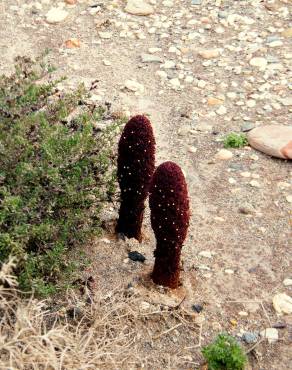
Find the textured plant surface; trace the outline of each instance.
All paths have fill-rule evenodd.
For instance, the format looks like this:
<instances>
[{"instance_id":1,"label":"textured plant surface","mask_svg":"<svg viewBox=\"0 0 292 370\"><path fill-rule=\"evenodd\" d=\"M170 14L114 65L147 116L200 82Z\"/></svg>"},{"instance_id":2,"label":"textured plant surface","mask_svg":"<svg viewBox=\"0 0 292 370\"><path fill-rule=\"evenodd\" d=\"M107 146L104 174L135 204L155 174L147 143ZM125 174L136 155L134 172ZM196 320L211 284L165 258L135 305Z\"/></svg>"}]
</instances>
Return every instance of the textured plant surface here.
<instances>
[{"instance_id":1,"label":"textured plant surface","mask_svg":"<svg viewBox=\"0 0 292 370\"><path fill-rule=\"evenodd\" d=\"M209 370L243 370L247 361L247 358L243 350L237 342L233 337L227 334L219 334L213 343L203 348L202 352L204 356L207 361Z\"/></svg>"},{"instance_id":2,"label":"textured plant surface","mask_svg":"<svg viewBox=\"0 0 292 370\"><path fill-rule=\"evenodd\" d=\"M115 180L114 171L113 137L118 135L116 125L111 124L101 133L94 128L94 123L102 119L105 111L99 107L89 106L84 102L88 95L82 86L71 94L61 94L57 88L57 82L41 83L40 78L49 79L51 66L36 64L25 58L18 58L15 72L11 77L0 76L0 263L6 260L11 255L16 256L18 276L21 288L28 290L33 289L42 294L54 292L61 275L65 276L73 271L79 264L68 260L66 251L74 245L84 242L100 231L99 212L101 206L112 194ZM75 112L74 118L68 114Z\"/></svg>"},{"instance_id":3,"label":"textured plant surface","mask_svg":"<svg viewBox=\"0 0 292 370\"><path fill-rule=\"evenodd\" d=\"M241 133L242 134L231 133L227 135L226 135L224 139L224 147L227 148L239 148L248 145L248 141L246 135Z\"/></svg>"},{"instance_id":4,"label":"textured plant surface","mask_svg":"<svg viewBox=\"0 0 292 370\"><path fill-rule=\"evenodd\" d=\"M136 238L139 242L142 239L141 230L145 205L145 201L148 195L151 180L155 166L155 141L151 124L145 116L139 115L130 119L124 129L119 142L118 159L118 180L121 191L121 204L119 214L119 218L116 231L123 234L129 238Z\"/></svg>"},{"instance_id":5,"label":"textured plant surface","mask_svg":"<svg viewBox=\"0 0 292 370\"><path fill-rule=\"evenodd\" d=\"M156 239L155 262L152 278L156 284L163 285L172 288L177 288L179 284L180 260L181 249L186 236L190 217L187 187L183 173L179 166L172 162L165 162L158 167L154 174L150 190L151 224L155 234Z\"/></svg>"}]
</instances>

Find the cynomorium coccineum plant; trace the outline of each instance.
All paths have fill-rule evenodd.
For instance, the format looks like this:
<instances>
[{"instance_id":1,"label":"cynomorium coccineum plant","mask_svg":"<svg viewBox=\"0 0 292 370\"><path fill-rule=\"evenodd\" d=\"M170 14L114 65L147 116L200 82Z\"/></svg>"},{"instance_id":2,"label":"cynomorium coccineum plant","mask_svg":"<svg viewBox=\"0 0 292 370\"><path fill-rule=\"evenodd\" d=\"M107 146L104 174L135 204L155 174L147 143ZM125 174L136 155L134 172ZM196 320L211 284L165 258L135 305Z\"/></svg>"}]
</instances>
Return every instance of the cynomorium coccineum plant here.
<instances>
[{"instance_id":1,"label":"cynomorium coccineum plant","mask_svg":"<svg viewBox=\"0 0 292 370\"><path fill-rule=\"evenodd\" d=\"M148 195L151 181L155 167L155 141L151 124L145 116L137 115L130 119L124 128L119 142L118 153L118 165L117 174L121 192L121 204L119 214L119 218L116 229L117 233L123 234L129 238L134 238L141 242L142 238L141 230L145 205L145 201Z\"/></svg>"},{"instance_id":2,"label":"cynomorium coccineum plant","mask_svg":"<svg viewBox=\"0 0 292 370\"><path fill-rule=\"evenodd\" d=\"M186 181L180 167L174 163L169 161L162 164L157 168L154 174L150 189L150 196L149 200L151 212L151 224L155 234L156 239L155 262L152 278L156 284L172 288L177 288L179 284L180 262L181 249L186 236L190 218L189 201Z\"/></svg>"}]
</instances>

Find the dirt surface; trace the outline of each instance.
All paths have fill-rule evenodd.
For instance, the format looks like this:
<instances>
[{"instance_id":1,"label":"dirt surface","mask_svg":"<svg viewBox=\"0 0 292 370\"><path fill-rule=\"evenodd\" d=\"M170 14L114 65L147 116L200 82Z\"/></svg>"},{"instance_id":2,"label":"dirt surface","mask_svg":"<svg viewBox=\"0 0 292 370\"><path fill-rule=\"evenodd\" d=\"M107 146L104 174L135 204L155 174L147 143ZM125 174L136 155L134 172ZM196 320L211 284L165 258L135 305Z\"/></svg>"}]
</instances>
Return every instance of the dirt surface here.
<instances>
[{"instance_id":1,"label":"dirt surface","mask_svg":"<svg viewBox=\"0 0 292 370\"><path fill-rule=\"evenodd\" d=\"M292 315L277 316L272 304L273 297L277 292L292 295L292 287L283 286L284 278L292 278L291 237L291 204L288 200L292 192L292 173L291 162L269 157L248 147L232 150L233 156L228 160L219 160L215 155L223 146L221 137L232 131L240 132L243 125L291 124L291 106L282 104L282 100L291 94L291 1L192 1L157 1L153 2L153 14L148 16L135 16L124 12L125 1L77 1L76 5L70 6L60 1L3 0L0 6L0 71L7 73L12 70L13 58L18 55L36 56L47 48L51 49L50 59L57 68L56 76L65 75L69 78L61 87L68 88L82 82L89 86L93 80L98 80L94 100L112 103L112 111L121 111L130 114L147 113L153 123L157 142L157 165L165 160L175 161L184 169L188 184L192 210L191 226L183 251L182 288L176 293L164 293L152 285L147 276L153 265L154 238L150 230L148 213L145 222L146 239L141 245L131 242L116 241L110 227L101 240L90 246L90 254L96 262L91 269L97 280L97 289L108 291L117 286L126 287L130 282L134 289L150 306L144 309L159 308L164 299L177 303L185 296L182 306L190 313L194 304L200 304L203 308L202 313L194 315L194 323L197 327L196 336L188 336L183 324L165 335L164 347L146 346L146 334L142 333L138 346L141 353L147 360L143 368L159 369L198 368L197 363L202 363L199 344L204 345L210 342L218 332L226 331L240 337L245 332L259 332L280 322L285 324L283 329L278 329L279 340L271 345L265 338L249 354L251 369L272 370L292 369ZM64 8L69 14L63 22L49 25L45 16L53 6ZM145 264L128 261L128 250L138 250L146 256ZM172 358L183 349L187 359L184 364L172 363ZM146 53L161 58L162 63L156 61L142 62L141 55ZM80 47L67 48L65 42L72 38L80 40ZM128 79L139 83L137 93L126 88ZM264 58L263 67L252 66L250 60L255 57ZM168 322L163 322L152 330L169 330ZM107 214L108 219L115 219L117 204ZM244 344L247 350L255 344Z\"/></svg>"}]
</instances>

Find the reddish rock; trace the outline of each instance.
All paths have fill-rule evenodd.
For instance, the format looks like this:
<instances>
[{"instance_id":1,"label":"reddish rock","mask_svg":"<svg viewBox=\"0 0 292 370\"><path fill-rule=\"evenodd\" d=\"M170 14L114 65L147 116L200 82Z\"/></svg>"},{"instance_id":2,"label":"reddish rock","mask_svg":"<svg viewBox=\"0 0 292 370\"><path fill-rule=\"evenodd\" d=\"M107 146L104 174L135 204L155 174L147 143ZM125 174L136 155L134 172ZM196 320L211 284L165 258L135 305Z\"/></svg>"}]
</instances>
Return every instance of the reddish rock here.
<instances>
[{"instance_id":1,"label":"reddish rock","mask_svg":"<svg viewBox=\"0 0 292 370\"><path fill-rule=\"evenodd\" d=\"M285 159L292 159L292 126L276 125L269 125L267 126L259 127L252 130L248 133L248 141L251 146L256 149L262 152L271 156L280 158Z\"/></svg>"}]
</instances>

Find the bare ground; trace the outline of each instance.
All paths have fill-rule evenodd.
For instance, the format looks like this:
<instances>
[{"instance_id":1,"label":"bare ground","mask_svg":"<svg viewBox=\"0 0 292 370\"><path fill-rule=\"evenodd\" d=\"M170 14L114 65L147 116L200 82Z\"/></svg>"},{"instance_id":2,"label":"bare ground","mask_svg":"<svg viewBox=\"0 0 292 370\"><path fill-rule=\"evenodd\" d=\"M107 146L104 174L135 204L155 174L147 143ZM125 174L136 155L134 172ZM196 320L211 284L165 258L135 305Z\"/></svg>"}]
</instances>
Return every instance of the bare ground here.
<instances>
[{"instance_id":1,"label":"bare ground","mask_svg":"<svg viewBox=\"0 0 292 370\"><path fill-rule=\"evenodd\" d=\"M116 0L112 9L107 8L112 2L100 1L101 9L95 16L88 13L88 6L95 2L79 1L75 7L68 7L69 16L64 23L50 25L45 22L44 14L57 2L51 1L42 4L42 9L23 8L33 2L7 0L0 5L0 48L1 52L0 69L5 73L11 70L14 57L18 54L36 56L46 48L51 48L51 59L58 68L57 75L68 75L67 86L98 80L96 94L101 96L101 100L111 102L114 110L127 111L131 114L148 113L153 124L157 141L157 165L165 160L174 160L185 170L191 200L192 216L188 238L183 249L182 288L176 293L164 293L152 285L148 277L153 261L154 240L147 217L145 223L146 240L140 245L130 242L115 241L110 226L102 239L87 248L94 262L88 273L95 277L97 290L106 293L118 289L128 291L128 283L140 300L134 308L150 312L179 303L185 297L179 309L189 314L187 323L170 315L153 323L137 325L133 352L146 360L139 365L149 369L163 369L198 368L202 360L199 346L209 343L218 332L226 331L236 336L241 331L260 331L279 322L285 323L284 328L279 330L279 340L271 345L265 340L258 344L249 356L252 370L292 369L292 316L277 317L271 300L277 292L285 292L291 295L291 287L283 287L283 280L292 276L291 241L291 206L285 198L291 191L291 163L271 158L250 148L234 149L232 159L226 162L214 159L216 153L223 145L217 138L231 131L239 131L246 118L260 126L266 123L289 124L289 107L281 106L270 110L263 107L274 102L275 96L284 97L289 95L287 80L291 77L291 61L284 56L291 51L291 40L284 38L282 47L271 50L257 39L276 34L289 26L289 14L285 15L281 8L292 9L288 2L275 2L276 6L265 7L266 2L234 1L205 1L201 6L191 7L191 1L175 1L172 7L165 7L157 0L154 16L121 18L124 3ZM184 87L176 91L160 81L155 72L160 69L156 63L142 64L140 56L151 47L161 48L161 59L184 63L181 56L169 54L167 49L190 30L185 25L188 19L198 20L196 28L203 29L204 43L200 44L197 39L191 41L197 48L211 49L222 48L220 63L212 62L210 66L202 66L202 60L195 54L191 63L186 63L185 71L196 79L206 80L206 87L180 82ZM218 10L250 17L255 20L254 24L226 28L224 33L215 33L214 28L220 24L213 16L213 12ZM250 55L276 56L283 68L267 74L249 66ZM151 23L157 15L164 15L173 23L169 30L170 38L161 38L158 33L148 34L146 20ZM129 36L122 39L116 21L137 23L147 37L141 40ZM236 101L226 98L224 105L228 111L225 115L212 114L218 107L209 106L205 100L210 96L226 96L227 91L236 91ZM258 100L255 108L249 108L245 103L252 94L258 93L260 85L270 82L269 94ZM144 92L138 95L123 88L127 79L135 80L144 85ZM128 250L138 250L146 256L146 262L141 264L127 260ZM68 50L63 43L72 37L81 40L81 48ZM190 308L194 304L201 304L204 310L195 316ZM238 33L245 30L254 32L253 38L249 35L238 41ZM99 39L99 30L112 33L111 39ZM122 365L115 367L109 363L108 368L133 368L129 359ZM178 11L183 13L181 24L175 27L175 15ZM215 255L210 259L198 256L200 251L209 251ZM255 210L249 214L241 213L240 208L248 206ZM259 188L250 186L253 174L259 183ZM172 78L181 73L178 67L169 72ZM117 203L109 212L109 218L115 218ZM226 44L239 46L239 51L226 49ZM242 177L241 172L250 172L250 178ZM189 147L197 147L195 154L189 151ZM110 60L111 66L105 66L103 60ZM241 66L241 72L235 73L236 66ZM268 31L267 26L275 28L274 32ZM247 312L247 316L240 316L241 311ZM158 343L152 338L160 335ZM225 273L226 268L232 270L231 274ZM186 356L185 362L181 362L181 356ZM209 127L197 128L204 123ZM212 28L205 28L205 24L210 24ZM244 105L236 104L240 99ZM259 45L253 49L252 43Z\"/></svg>"}]
</instances>

